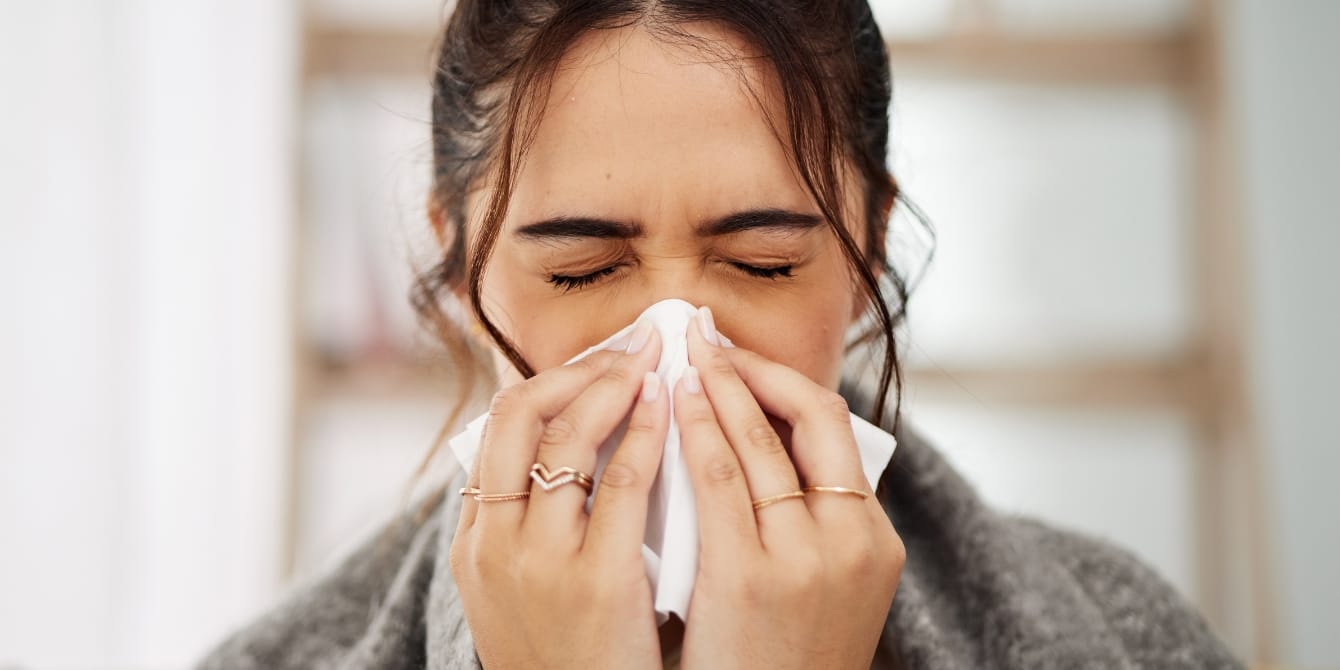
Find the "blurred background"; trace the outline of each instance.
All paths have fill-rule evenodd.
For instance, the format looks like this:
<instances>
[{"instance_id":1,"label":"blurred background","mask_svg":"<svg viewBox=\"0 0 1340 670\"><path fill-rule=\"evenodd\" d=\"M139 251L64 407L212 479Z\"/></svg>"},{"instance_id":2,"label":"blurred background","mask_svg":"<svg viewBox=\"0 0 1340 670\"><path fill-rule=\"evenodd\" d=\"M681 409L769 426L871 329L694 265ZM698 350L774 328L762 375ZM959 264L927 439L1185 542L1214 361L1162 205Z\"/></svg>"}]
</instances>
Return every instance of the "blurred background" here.
<instances>
[{"instance_id":1,"label":"blurred background","mask_svg":"<svg viewBox=\"0 0 1340 670\"><path fill-rule=\"evenodd\" d=\"M433 246L422 215L428 181L430 48L447 9L437 0L3 0L0 4L0 561L0 668L181 668L300 580L318 573L394 511L451 406L450 368L415 323L405 298L411 269ZM938 250L913 298L905 342L910 378L903 409L993 504L1112 540L1136 552L1197 606L1234 650L1257 667L1340 668L1340 522L1337 357L1340 153L1339 4L1330 0L882 0L872 3L890 46L894 76L890 165L939 232Z\"/></svg>"}]
</instances>

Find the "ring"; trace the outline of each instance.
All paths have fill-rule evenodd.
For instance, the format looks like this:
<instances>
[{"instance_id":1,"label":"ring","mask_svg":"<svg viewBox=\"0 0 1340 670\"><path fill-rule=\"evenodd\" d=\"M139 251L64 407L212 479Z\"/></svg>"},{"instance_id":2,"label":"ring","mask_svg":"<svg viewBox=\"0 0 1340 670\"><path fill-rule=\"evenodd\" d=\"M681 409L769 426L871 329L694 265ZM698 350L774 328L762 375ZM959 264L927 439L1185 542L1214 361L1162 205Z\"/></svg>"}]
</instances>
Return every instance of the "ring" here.
<instances>
[{"instance_id":1,"label":"ring","mask_svg":"<svg viewBox=\"0 0 1340 670\"><path fill-rule=\"evenodd\" d=\"M527 491L504 493L487 494L480 492L480 489L473 487L462 487L459 491L460 496L471 495L476 501L483 502L497 502L521 499L529 497L531 492Z\"/></svg>"},{"instance_id":2,"label":"ring","mask_svg":"<svg viewBox=\"0 0 1340 670\"><path fill-rule=\"evenodd\" d=\"M791 498L800 498L805 496L803 491L799 490L766 497L752 501L754 511L779 501Z\"/></svg>"},{"instance_id":3,"label":"ring","mask_svg":"<svg viewBox=\"0 0 1340 670\"><path fill-rule=\"evenodd\" d=\"M856 495L862 498L868 498L869 494L867 491L839 486L810 486L803 489L804 492L825 492L844 493Z\"/></svg>"},{"instance_id":4,"label":"ring","mask_svg":"<svg viewBox=\"0 0 1340 670\"><path fill-rule=\"evenodd\" d=\"M574 468L566 466L550 471L542 464L537 462L531 466L530 476L544 491L548 492L564 484L575 483L589 493L593 487L594 481L591 476Z\"/></svg>"}]
</instances>

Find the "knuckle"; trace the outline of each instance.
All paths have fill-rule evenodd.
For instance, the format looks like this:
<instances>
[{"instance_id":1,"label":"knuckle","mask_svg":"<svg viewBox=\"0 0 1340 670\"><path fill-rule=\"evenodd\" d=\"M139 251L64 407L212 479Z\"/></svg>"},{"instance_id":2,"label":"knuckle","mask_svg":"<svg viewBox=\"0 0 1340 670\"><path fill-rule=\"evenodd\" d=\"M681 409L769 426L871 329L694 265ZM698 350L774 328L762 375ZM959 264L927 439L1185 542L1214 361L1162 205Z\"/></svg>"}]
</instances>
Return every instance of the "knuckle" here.
<instances>
[{"instance_id":1,"label":"knuckle","mask_svg":"<svg viewBox=\"0 0 1340 670\"><path fill-rule=\"evenodd\" d=\"M622 386L630 382L633 376L632 371L628 365L616 365L610 367L605 373L605 379L609 382Z\"/></svg>"},{"instance_id":2,"label":"knuckle","mask_svg":"<svg viewBox=\"0 0 1340 670\"><path fill-rule=\"evenodd\" d=\"M890 585L896 585L899 579L906 561L906 548L901 538L892 528L891 524L886 528L881 528L869 536L867 541L854 544L842 558L842 568L849 571L871 576L875 579Z\"/></svg>"},{"instance_id":3,"label":"knuckle","mask_svg":"<svg viewBox=\"0 0 1340 670\"><path fill-rule=\"evenodd\" d=\"M736 374L733 363L727 357L713 353L704 367L708 373L714 376L724 376Z\"/></svg>"},{"instance_id":4,"label":"knuckle","mask_svg":"<svg viewBox=\"0 0 1340 670\"><path fill-rule=\"evenodd\" d=\"M549 570L549 562L532 550L520 550L515 557L515 567L516 575L522 583L533 589L543 589L549 586L548 574Z\"/></svg>"},{"instance_id":5,"label":"knuckle","mask_svg":"<svg viewBox=\"0 0 1340 670\"><path fill-rule=\"evenodd\" d=\"M490 403L489 411L490 419L515 412L524 402L527 392L525 383L518 383L503 389L495 393Z\"/></svg>"},{"instance_id":6,"label":"knuckle","mask_svg":"<svg viewBox=\"0 0 1340 670\"><path fill-rule=\"evenodd\" d=\"M771 565L766 560L758 561L744 557L740 559L728 562L721 566L721 576L726 578L717 582L724 585L727 596L733 601L742 603L745 607L750 609L766 605L783 595L780 590Z\"/></svg>"},{"instance_id":7,"label":"knuckle","mask_svg":"<svg viewBox=\"0 0 1340 670\"><path fill-rule=\"evenodd\" d=\"M641 477L637 469L626 463L611 460L606 466L603 471L600 482L602 487L607 487L613 489L620 489L633 488L639 484Z\"/></svg>"},{"instance_id":8,"label":"knuckle","mask_svg":"<svg viewBox=\"0 0 1340 670\"><path fill-rule=\"evenodd\" d=\"M707 429L717 425L717 420L713 409L706 402L698 401L689 401L676 406L676 410L682 423L687 423L697 428Z\"/></svg>"},{"instance_id":9,"label":"knuckle","mask_svg":"<svg viewBox=\"0 0 1340 670\"><path fill-rule=\"evenodd\" d=\"M658 434L660 425L658 419L650 412L634 411L631 416L626 431L626 435L640 435L645 436Z\"/></svg>"},{"instance_id":10,"label":"knuckle","mask_svg":"<svg viewBox=\"0 0 1340 670\"><path fill-rule=\"evenodd\" d=\"M579 360L560 366L539 372L533 379L548 375L552 376L565 375L576 377L595 377L603 366L597 355L590 355Z\"/></svg>"},{"instance_id":11,"label":"knuckle","mask_svg":"<svg viewBox=\"0 0 1340 670\"><path fill-rule=\"evenodd\" d=\"M571 418L560 415L550 420L546 425L541 435L539 443L540 448L564 446L574 441L579 435L577 427Z\"/></svg>"},{"instance_id":12,"label":"knuckle","mask_svg":"<svg viewBox=\"0 0 1340 670\"><path fill-rule=\"evenodd\" d=\"M462 563L467 573L481 582L491 580L496 573L493 558L486 552L474 547L474 549L466 551L462 559Z\"/></svg>"},{"instance_id":13,"label":"knuckle","mask_svg":"<svg viewBox=\"0 0 1340 670\"><path fill-rule=\"evenodd\" d=\"M907 552L906 547L900 536L896 532L892 532L887 542L888 542L887 554L892 565L896 566L897 570L901 571L902 566L905 565L907 558Z\"/></svg>"},{"instance_id":14,"label":"knuckle","mask_svg":"<svg viewBox=\"0 0 1340 670\"><path fill-rule=\"evenodd\" d=\"M570 364L551 369L557 371L567 368L569 370L576 370L584 374L594 374L604 369L609 366L616 352L598 351Z\"/></svg>"},{"instance_id":15,"label":"knuckle","mask_svg":"<svg viewBox=\"0 0 1340 670\"><path fill-rule=\"evenodd\" d=\"M706 464L705 471L707 481L717 485L732 485L739 481L743 475L740 465L734 457L717 456Z\"/></svg>"},{"instance_id":16,"label":"knuckle","mask_svg":"<svg viewBox=\"0 0 1340 670\"><path fill-rule=\"evenodd\" d=\"M881 551L876 542L851 542L846 551L840 555L840 569L847 574L868 574L873 569L877 568L881 562L881 557L886 555Z\"/></svg>"},{"instance_id":17,"label":"knuckle","mask_svg":"<svg viewBox=\"0 0 1340 670\"><path fill-rule=\"evenodd\" d=\"M514 554L515 568L516 574L522 582L535 588L555 587L559 582L577 577L567 570L568 562L558 555L540 545L530 544L518 546Z\"/></svg>"},{"instance_id":18,"label":"knuckle","mask_svg":"<svg viewBox=\"0 0 1340 670\"><path fill-rule=\"evenodd\" d=\"M792 553L788 558L786 573L783 580L793 592L810 592L823 582L825 574L825 565L823 557L816 550L805 550Z\"/></svg>"},{"instance_id":19,"label":"knuckle","mask_svg":"<svg viewBox=\"0 0 1340 670\"><path fill-rule=\"evenodd\" d=\"M765 419L759 419L751 422L747 427L745 433L746 440L758 450L767 455L772 455L786 451L783 444L777 433Z\"/></svg>"},{"instance_id":20,"label":"knuckle","mask_svg":"<svg viewBox=\"0 0 1340 670\"><path fill-rule=\"evenodd\" d=\"M868 565L862 566L863 574L872 575L878 580L892 589L896 589L896 585L900 580L905 563L906 553L905 548L901 540L895 536L886 547L872 548Z\"/></svg>"},{"instance_id":21,"label":"knuckle","mask_svg":"<svg viewBox=\"0 0 1340 670\"><path fill-rule=\"evenodd\" d=\"M739 346L738 342L736 347L725 350L725 354L732 359L732 363L746 368L758 366L762 362L766 360L762 356L755 352Z\"/></svg>"},{"instance_id":22,"label":"knuckle","mask_svg":"<svg viewBox=\"0 0 1340 670\"><path fill-rule=\"evenodd\" d=\"M836 421L843 422L849 421L850 408L846 398L840 394L826 389L821 395L818 402L819 409L827 416Z\"/></svg>"}]
</instances>

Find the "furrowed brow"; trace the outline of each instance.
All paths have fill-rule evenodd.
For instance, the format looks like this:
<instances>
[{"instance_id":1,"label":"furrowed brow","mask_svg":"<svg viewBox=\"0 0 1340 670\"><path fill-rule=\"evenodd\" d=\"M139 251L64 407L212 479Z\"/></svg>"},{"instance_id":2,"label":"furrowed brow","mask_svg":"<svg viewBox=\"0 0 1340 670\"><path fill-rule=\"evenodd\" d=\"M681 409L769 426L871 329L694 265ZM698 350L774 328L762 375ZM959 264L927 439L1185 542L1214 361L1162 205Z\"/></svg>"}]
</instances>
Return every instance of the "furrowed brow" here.
<instances>
[{"instance_id":1,"label":"furrowed brow","mask_svg":"<svg viewBox=\"0 0 1340 670\"><path fill-rule=\"evenodd\" d=\"M623 240L642 236L643 232L642 226L635 222L626 222L586 217L559 216L522 226L514 232L518 237L532 241L558 241L588 238Z\"/></svg>"},{"instance_id":2,"label":"furrowed brow","mask_svg":"<svg viewBox=\"0 0 1340 670\"><path fill-rule=\"evenodd\" d=\"M559 216L521 226L514 232L517 236L528 241L545 242L556 242L583 239L602 239L625 240L644 236L644 229L640 223L581 216ZM717 237L755 230L778 232L801 232L823 225L823 219L817 215L797 211L774 208L766 208L740 211L704 223L695 230L698 237Z\"/></svg>"},{"instance_id":3,"label":"furrowed brow","mask_svg":"<svg viewBox=\"0 0 1340 670\"><path fill-rule=\"evenodd\" d=\"M734 213L707 223L698 229L697 235L701 237L720 236L759 229L777 232L801 232L823 225L823 219L817 215L784 209L767 208L742 211Z\"/></svg>"}]
</instances>

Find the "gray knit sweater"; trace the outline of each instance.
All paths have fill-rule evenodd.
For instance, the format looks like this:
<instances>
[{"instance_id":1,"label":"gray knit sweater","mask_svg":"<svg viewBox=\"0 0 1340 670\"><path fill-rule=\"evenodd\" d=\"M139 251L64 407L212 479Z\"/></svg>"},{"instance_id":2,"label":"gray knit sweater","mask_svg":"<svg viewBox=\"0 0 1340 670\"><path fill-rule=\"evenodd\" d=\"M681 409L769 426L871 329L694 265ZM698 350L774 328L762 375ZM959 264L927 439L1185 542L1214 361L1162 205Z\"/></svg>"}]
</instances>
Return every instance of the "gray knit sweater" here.
<instances>
[{"instance_id":1,"label":"gray knit sweater","mask_svg":"<svg viewBox=\"0 0 1340 670\"><path fill-rule=\"evenodd\" d=\"M981 502L974 491L917 432L902 422L895 433L899 446L876 491L907 549L907 559L873 664L877 668L1242 668L1199 615L1161 578L1126 551L1096 539L994 511ZM463 474L434 493L426 517L410 510L398 515L328 572L295 587L266 613L220 642L197 665L202 670L218 668L428 668L432 670L480 667L447 558L458 517ZM846 383L841 390L858 414L870 407L864 395Z\"/></svg>"}]
</instances>

